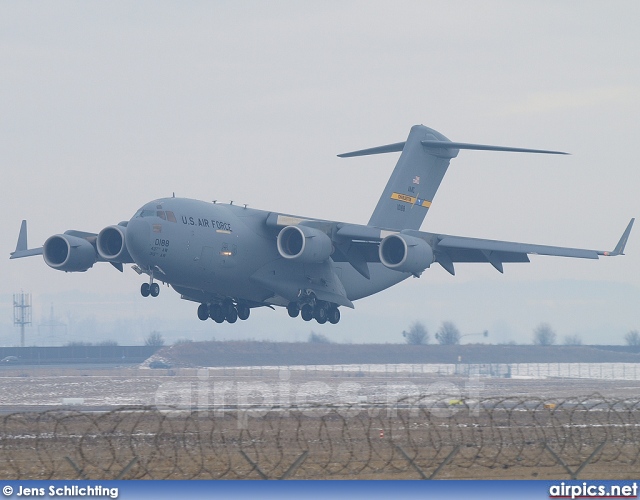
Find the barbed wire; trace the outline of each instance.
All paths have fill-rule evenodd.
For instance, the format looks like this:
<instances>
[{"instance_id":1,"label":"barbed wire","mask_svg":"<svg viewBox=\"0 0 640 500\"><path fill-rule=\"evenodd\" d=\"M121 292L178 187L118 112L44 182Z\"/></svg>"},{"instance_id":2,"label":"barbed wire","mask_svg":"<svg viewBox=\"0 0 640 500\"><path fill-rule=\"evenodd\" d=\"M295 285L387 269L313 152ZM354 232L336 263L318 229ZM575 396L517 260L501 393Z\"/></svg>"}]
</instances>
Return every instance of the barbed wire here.
<instances>
[{"instance_id":1,"label":"barbed wire","mask_svg":"<svg viewBox=\"0 0 640 500\"><path fill-rule=\"evenodd\" d=\"M312 405L279 407L252 406L198 409L143 407L124 407L101 413L64 409L7 414L0 419L0 473L4 479L144 479L357 478L394 478L431 477L445 465L449 477L484 477L489 471L513 468L558 468L559 464L572 474L586 463L607 466L619 473L634 474L640 461L640 402L636 400L608 399L598 394L552 402L529 397L495 397L468 401L457 396L431 395L402 398L391 404Z\"/></svg>"}]
</instances>

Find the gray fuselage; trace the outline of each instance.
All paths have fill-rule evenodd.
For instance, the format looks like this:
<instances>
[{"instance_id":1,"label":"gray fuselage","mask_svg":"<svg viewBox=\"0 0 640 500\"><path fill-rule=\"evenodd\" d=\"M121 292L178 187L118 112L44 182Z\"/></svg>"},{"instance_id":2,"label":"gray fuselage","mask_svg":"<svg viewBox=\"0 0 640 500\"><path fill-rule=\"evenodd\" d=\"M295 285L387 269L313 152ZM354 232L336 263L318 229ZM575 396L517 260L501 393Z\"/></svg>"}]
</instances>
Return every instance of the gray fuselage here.
<instances>
[{"instance_id":1,"label":"gray fuselage","mask_svg":"<svg viewBox=\"0 0 640 500\"><path fill-rule=\"evenodd\" d=\"M265 225L270 212L232 205L210 203L182 198L165 198L146 203L128 223L126 245L136 264L159 280L170 284L187 299L202 302L228 297L257 305L262 304L287 305L306 285L305 264L282 259L276 247L277 231ZM410 275L388 269L379 263L370 264L370 279L366 279L345 262L336 263L330 260L329 265L342 283L350 301L376 293L405 279ZM281 282L282 286L272 286L259 277L266 275L276 283Z\"/></svg>"}]
</instances>

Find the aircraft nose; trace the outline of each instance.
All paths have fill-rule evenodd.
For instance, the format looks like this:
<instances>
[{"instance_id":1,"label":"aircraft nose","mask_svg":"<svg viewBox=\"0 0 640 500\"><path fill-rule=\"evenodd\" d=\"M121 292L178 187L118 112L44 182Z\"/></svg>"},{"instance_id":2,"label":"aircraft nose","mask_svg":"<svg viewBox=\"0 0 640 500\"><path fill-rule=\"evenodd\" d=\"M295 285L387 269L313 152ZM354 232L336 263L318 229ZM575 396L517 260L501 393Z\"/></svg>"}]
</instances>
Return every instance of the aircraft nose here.
<instances>
[{"instance_id":1,"label":"aircraft nose","mask_svg":"<svg viewBox=\"0 0 640 500\"><path fill-rule=\"evenodd\" d=\"M129 220L127 227L126 242L127 250L138 265L146 266L149 255L151 229L149 222L139 217Z\"/></svg>"}]
</instances>

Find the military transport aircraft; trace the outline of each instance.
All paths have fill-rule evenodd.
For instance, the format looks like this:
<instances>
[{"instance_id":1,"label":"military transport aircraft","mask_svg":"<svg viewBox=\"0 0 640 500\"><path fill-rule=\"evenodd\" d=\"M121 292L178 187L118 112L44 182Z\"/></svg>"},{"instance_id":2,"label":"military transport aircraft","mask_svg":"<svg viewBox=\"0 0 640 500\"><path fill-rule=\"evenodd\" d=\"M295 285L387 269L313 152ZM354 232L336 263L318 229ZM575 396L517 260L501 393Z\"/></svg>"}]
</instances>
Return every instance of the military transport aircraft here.
<instances>
[{"instance_id":1,"label":"military transport aircraft","mask_svg":"<svg viewBox=\"0 0 640 500\"><path fill-rule=\"evenodd\" d=\"M412 276L418 277L435 262L453 275L455 262L486 262L502 273L504 263L529 262L528 254L596 259L601 255L622 255L634 221L630 221L619 242L611 252L506 242L430 233L419 230L450 163L462 149L559 154L563 152L452 142L440 133L423 125L415 125L404 142L338 155L344 157L402 151L401 155L367 225L322 220L253 209L242 206L171 197L151 201L138 210L130 220L104 228L98 234L73 230L49 237L41 248L28 249L26 220L22 222L16 249L11 259L43 254L47 266L66 272L84 272L98 262L108 262L121 271L124 264L131 264L136 273L148 275L149 280L141 285L141 295L156 297L160 290L157 280L169 285L184 298L197 303L197 315L202 321L210 318L219 323L248 319L251 308L286 306L289 316L335 324L340 320L339 306L354 308L353 301L386 289Z\"/></svg>"}]
</instances>

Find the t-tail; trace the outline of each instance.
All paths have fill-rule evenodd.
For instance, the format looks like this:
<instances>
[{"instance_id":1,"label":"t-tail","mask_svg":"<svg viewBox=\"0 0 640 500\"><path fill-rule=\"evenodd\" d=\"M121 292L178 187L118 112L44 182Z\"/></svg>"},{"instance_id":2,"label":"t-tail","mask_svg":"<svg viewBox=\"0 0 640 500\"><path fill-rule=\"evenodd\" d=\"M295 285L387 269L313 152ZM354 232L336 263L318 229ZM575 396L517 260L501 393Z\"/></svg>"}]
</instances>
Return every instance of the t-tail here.
<instances>
[{"instance_id":1,"label":"t-tail","mask_svg":"<svg viewBox=\"0 0 640 500\"><path fill-rule=\"evenodd\" d=\"M407 141L338 155L342 157L349 157L402 151L401 155L372 215L368 225L392 230L419 229L431 205L452 158L456 157L461 149L556 154L568 154L557 151L517 148L453 142L438 132L423 125L416 125L411 128Z\"/></svg>"}]
</instances>

